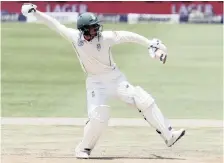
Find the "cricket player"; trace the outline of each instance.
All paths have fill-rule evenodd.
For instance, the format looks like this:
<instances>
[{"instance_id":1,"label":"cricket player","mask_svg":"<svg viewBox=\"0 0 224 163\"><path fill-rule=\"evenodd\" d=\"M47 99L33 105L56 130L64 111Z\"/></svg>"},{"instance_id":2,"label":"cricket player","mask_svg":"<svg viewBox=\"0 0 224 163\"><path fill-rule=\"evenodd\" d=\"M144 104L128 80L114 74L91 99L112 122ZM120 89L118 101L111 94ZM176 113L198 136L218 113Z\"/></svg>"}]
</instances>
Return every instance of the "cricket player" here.
<instances>
[{"instance_id":1,"label":"cricket player","mask_svg":"<svg viewBox=\"0 0 224 163\"><path fill-rule=\"evenodd\" d=\"M166 47L159 39L154 39L150 40L138 34L126 31L102 31L102 26L96 16L92 13L84 13L79 16L77 22L77 29L68 28L53 18L37 10L37 6L32 4L24 4L21 10L23 15L27 16L31 15L36 17L37 20L42 22L50 28L58 33L68 40L72 45L83 69L87 76L86 83L88 115L89 119L84 128L84 135L82 140L75 149L75 153L77 158L85 159L89 158L90 154L102 133L108 125L108 123L110 116L110 108L107 104L108 98L115 97L136 108L142 114L144 118L157 132L162 138L167 146L170 147L184 135L185 131L184 129L176 130L173 129L158 107L153 97L141 87L130 84L123 73L119 69L113 60L111 49L114 45L129 42L133 42L144 46L148 49L150 57L157 59L163 63L166 63L167 53Z\"/></svg>"}]
</instances>

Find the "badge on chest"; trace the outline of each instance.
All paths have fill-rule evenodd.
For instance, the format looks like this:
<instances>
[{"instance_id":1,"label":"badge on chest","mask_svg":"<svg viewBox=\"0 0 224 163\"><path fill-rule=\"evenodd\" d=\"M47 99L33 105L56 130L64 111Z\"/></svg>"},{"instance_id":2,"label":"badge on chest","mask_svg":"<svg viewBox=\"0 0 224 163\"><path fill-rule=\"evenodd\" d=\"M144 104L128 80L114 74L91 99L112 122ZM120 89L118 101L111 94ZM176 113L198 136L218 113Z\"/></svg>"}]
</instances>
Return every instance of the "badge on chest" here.
<instances>
[{"instance_id":1,"label":"badge on chest","mask_svg":"<svg viewBox=\"0 0 224 163\"><path fill-rule=\"evenodd\" d=\"M101 46L98 42L97 46L97 50L100 51L101 50Z\"/></svg>"},{"instance_id":2,"label":"badge on chest","mask_svg":"<svg viewBox=\"0 0 224 163\"><path fill-rule=\"evenodd\" d=\"M84 45L84 41L80 39L78 39L78 46L83 46Z\"/></svg>"}]
</instances>

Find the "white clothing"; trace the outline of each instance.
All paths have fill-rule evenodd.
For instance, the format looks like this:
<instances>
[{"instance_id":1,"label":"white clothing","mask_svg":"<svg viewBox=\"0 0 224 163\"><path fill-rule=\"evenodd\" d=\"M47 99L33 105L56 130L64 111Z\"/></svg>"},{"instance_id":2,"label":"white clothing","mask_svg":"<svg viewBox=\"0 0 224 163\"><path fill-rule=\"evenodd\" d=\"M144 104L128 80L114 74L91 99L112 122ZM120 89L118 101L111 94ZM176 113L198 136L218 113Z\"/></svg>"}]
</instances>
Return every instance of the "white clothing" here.
<instances>
[{"instance_id":1,"label":"white clothing","mask_svg":"<svg viewBox=\"0 0 224 163\"><path fill-rule=\"evenodd\" d=\"M89 42L85 40L79 31L75 29L69 28L61 24L53 18L41 12L37 11L34 15L39 21L42 21L51 28L59 33L67 39L72 45L77 54L78 58L83 69L88 75L98 75L103 73L107 73L113 70L116 66L113 60L111 53L111 47L116 44L127 42L132 42L140 44L148 48L150 44L150 40L146 38L135 33L130 32L126 31L102 31L100 38L96 37L91 41Z\"/></svg>"},{"instance_id":2,"label":"white clothing","mask_svg":"<svg viewBox=\"0 0 224 163\"><path fill-rule=\"evenodd\" d=\"M114 98L118 98L117 89L120 83L126 81L128 81L127 80L124 74L119 71L117 68L111 72L108 72L110 73L99 76L93 76L87 77L86 83L87 97L87 101L88 113L92 111L92 109L93 109L100 105L107 105L108 100L110 97ZM129 98L122 98L122 102L123 101L129 104L133 104L134 102L132 99L131 102Z\"/></svg>"},{"instance_id":3,"label":"white clothing","mask_svg":"<svg viewBox=\"0 0 224 163\"><path fill-rule=\"evenodd\" d=\"M38 20L43 22L51 28L59 33L64 37L71 43L73 47L76 52L77 56L84 71L86 72L87 76L86 82L87 96L88 110L100 105L106 104L107 100L110 96L116 96L116 90L121 81L126 81L126 77L118 69L111 53L111 47L114 45L126 42L132 42L140 44L148 48L150 44L150 40L138 34L126 31L103 31L99 37L95 37L92 41L89 42L85 40L79 31L75 29L69 28L61 24L53 18L41 12L37 11L34 15Z\"/></svg>"},{"instance_id":4,"label":"white clothing","mask_svg":"<svg viewBox=\"0 0 224 163\"><path fill-rule=\"evenodd\" d=\"M111 54L111 47L116 44L127 42L132 42L137 43L149 48L151 42L146 38L135 33L124 31L105 31L101 33L100 37L96 37L90 42L86 41L78 30L68 28L61 24L53 18L43 13L36 11L33 15L40 21L42 21L51 28L59 33L64 37L72 44L84 71L86 72L87 76L86 82L87 100L89 120L84 129L84 137L77 149L78 153L86 150L90 154L100 136L107 125L109 118L109 106L107 106L107 101L109 97L116 96L125 102L133 105L140 111L147 122L151 124L167 143L172 137L172 129L168 121L166 120L156 104L152 96L145 91L140 86L135 87L128 83L126 78L123 73L120 72L115 63ZM179 136L171 141L170 141L169 145L174 143L181 137ZM159 42L155 42L155 44L159 44Z\"/></svg>"}]
</instances>

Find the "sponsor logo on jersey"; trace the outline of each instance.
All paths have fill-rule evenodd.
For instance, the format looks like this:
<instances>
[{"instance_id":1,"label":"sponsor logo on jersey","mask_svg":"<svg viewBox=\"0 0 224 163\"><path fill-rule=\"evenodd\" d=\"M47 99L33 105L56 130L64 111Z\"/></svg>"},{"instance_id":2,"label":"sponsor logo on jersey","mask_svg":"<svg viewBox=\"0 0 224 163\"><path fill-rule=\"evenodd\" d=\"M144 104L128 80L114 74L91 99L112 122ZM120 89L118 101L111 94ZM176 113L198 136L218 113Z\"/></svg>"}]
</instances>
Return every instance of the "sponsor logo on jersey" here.
<instances>
[{"instance_id":1,"label":"sponsor logo on jersey","mask_svg":"<svg viewBox=\"0 0 224 163\"><path fill-rule=\"evenodd\" d=\"M97 44L97 50L100 51L101 47L101 45L99 44Z\"/></svg>"}]
</instances>

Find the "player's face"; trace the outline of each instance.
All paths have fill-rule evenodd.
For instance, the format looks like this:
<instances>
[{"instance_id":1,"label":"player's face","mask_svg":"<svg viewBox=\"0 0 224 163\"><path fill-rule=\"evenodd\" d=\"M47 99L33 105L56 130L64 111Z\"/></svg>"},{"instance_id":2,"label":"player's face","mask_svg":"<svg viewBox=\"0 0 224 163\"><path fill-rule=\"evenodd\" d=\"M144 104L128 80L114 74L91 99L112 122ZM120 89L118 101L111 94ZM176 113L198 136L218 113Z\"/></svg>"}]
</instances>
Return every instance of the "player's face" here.
<instances>
[{"instance_id":1,"label":"player's face","mask_svg":"<svg viewBox=\"0 0 224 163\"><path fill-rule=\"evenodd\" d=\"M93 25L94 26L90 26L89 32L91 36L95 36L97 34L97 30L99 30Z\"/></svg>"},{"instance_id":2,"label":"player's face","mask_svg":"<svg viewBox=\"0 0 224 163\"><path fill-rule=\"evenodd\" d=\"M87 35L85 35L85 39L89 41L93 39L97 34L99 28L95 25L93 25L89 27L89 34Z\"/></svg>"}]
</instances>

